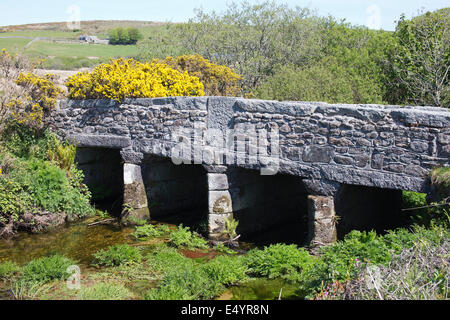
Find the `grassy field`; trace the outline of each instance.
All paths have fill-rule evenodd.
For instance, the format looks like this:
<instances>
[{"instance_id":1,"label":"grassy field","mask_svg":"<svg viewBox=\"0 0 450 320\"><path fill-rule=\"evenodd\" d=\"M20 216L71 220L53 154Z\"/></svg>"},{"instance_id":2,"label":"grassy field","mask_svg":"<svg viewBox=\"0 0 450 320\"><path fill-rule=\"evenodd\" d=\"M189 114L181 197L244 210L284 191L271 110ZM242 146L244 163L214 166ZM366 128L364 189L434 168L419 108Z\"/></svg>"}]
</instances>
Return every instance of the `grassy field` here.
<instances>
[{"instance_id":1,"label":"grassy field","mask_svg":"<svg viewBox=\"0 0 450 320\"><path fill-rule=\"evenodd\" d=\"M74 70L82 68L91 67L103 62L107 61L112 58L125 57L136 57L139 52L137 45L98 45L83 43L73 43L61 41L65 39L70 40L76 40L80 34L96 35L100 38L106 38L110 29L118 27L136 27L141 31L144 40L149 38L157 29L165 27L163 23L153 22L127 21L86 21L81 23L81 29L74 32L67 29L64 23L35 24L16 26L0 27L4 32L0 32L0 49L4 48L12 53L22 53L30 57L38 59L45 59L43 67L47 69L64 70ZM40 40L35 38L45 38Z\"/></svg>"},{"instance_id":2,"label":"grassy field","mask_svg":"<svg viewBox=\"0 0 450 320\"><path fill-rule=\"evenodd\" d=\"M0 33L0 37L24 37L33 38L40 37L57 38L61 38L76 39L78 34L78 33L70 31L61 31L43 30L39 31L27 30L17 30L19 31L8 32L4 32Z\"/></svg>"},{"instance_id":3,"label":"grassy field","mask_svg":"<svg viewBox=\"0 0 450 320\"><path fill-rule=\"evenodd\" d=\"M15 38L0 38L0 49L4 48L11 53L22 53L32 58L41 59L45 59L44 64L44 68L65 70L76 69L84 67L89 67L107 60L118 57L133 57L137 55L138 50L136 45L129 46L119 45L99 45L79 43L65 43L41 40L30 43L31 39Z\"/></svg>"},{"instance_id":4,"label":"grassy field","mask_svg":"<svg viewBox=\"0 0 450 320\"><path fill-rule=\"evenodd\" d=\"M3 49L3 48L9 51L10 52L15 53L19 51L21 52L23 49L25 45L31 41L30 39L16 38L0 38L0 48Z\"/></svg>"},{"instance_id":5,"label":"grassy field","mask_svg":"<svg viewBox=\"0 0 450 320\"><path fill-rule=\"evenodd\" d=\"M137 54L137 47L132 45L127 46L125 45L108 45L72 43L58 43L47 41L38 41L25 48L25 53L29 54L46 56L65 57L94 57L103 58L126 57L130 57Z\"/></svg>"}]
</instances>

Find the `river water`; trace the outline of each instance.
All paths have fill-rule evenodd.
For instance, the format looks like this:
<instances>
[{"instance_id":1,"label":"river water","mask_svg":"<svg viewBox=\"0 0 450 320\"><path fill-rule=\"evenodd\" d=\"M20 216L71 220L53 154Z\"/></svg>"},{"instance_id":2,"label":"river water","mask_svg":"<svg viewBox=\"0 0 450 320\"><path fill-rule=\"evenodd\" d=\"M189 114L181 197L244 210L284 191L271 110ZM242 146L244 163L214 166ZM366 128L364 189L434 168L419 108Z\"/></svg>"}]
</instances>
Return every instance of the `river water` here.
<instances>
[{"instance_id":1,"label":"river water","mask_svg":"<svg viewBox=\"0 0 450 320\"><path fill-rule=\"evenodd\" d=\"M92 254L115 244L136 244L136 240L132 235L134 228L122 228L116 224L87 226L92 220L88 220L71 223L47 233L37 234L20 233L15 238L7 240L0 240L0 262L11 261L23 265L36 258L58 253L66 256L76 261L81 268L88 268L92 261ZM281 280L256 279L238 286L234 286L227 290L219 299L228 300L232 299L243 300L271 300L279 297L282 288L282 299L299 299L296 293L297 287ZM201 254L186 250L181 252L189 258L198 258ZM247 249L255 245L251 243L241 243L242 247ZM210 254L210 258L214 256Z\"/></svg>"}]
</instances>

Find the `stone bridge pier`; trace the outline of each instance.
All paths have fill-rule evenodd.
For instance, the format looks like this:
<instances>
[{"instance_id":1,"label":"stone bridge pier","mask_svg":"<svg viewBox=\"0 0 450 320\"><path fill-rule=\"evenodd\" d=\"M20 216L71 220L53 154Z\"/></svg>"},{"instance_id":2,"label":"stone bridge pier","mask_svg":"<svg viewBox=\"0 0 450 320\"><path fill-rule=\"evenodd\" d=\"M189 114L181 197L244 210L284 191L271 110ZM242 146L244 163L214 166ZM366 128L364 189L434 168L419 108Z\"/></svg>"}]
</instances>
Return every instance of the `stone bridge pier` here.
<instances>
[{"instance_id":1,"label":"stone bridge pier","mask_svg":"<svg viewBox=\"0 0 450 320\"><path fill-rule=\"evenodd\" d=\"M230 186L227 172L228 168L225 166L212 166L204 165L207 175L208 197L208 235L211 240L223 240L226 238L225 233L227 220L233 219L233 203L230 191Z\"/></svg>"},{"instance_id":2,"label":"stone bridge pier","mask_svg":"<svg viewBox=\"0 0 450 320\"><path fill-rule=\"evenodd\" d=\"M340 187L339 183L323 180L304 179L303 181L308 192L308 239L307 241L313 250L321 246L325 246L334 243L337 239L337 231L336 227L337 219L335 207L335 197Z\"/></svg>"},{"instance_id":3,"label":"stone bridge pier","mask_svg":"<svg viewBox=\"0 0 450 320\"><path fill-rule=\"evenodd\" d=\"M132 225L144 223L150 220L150 212L149 212L147 196L141 170L141 164L144 157L142 153L137 153L129 149L122 149L120 152L123 162L123 210L120 217L122 225Z\"/></svg>"}]
</instances>

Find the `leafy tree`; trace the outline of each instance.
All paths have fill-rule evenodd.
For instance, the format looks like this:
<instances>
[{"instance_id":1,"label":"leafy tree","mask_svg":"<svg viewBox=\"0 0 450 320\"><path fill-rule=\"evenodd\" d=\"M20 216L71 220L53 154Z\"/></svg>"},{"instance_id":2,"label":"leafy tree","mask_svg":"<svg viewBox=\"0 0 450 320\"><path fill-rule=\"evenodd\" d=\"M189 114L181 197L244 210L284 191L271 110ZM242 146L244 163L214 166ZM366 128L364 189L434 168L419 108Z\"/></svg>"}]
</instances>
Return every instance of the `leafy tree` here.
<instances>
[{"instance_id":1,"label":"leafy tree","mask_svg":"<svg viewBox=\"0 0 450 320\"><path fill-rule=\"evenodd\" d=\"M329 18L326 24L326 36L324 54L328 57L334 57L338 65L345 70L345 74L338 75L348 77L352 85L353 99L352 103L382 103L388 100L388 89L386 85L386 76L384 72L384 62L387 58L385 49L394 41L392 33L381 30L371 30L365 27L357 26L353 26L344 22L336 22L333 18Z\"/></svg>"},{"instance_id":2,"label":"leafy tree","mask_svg":"<svg viewBox=\"0 0 450 320\"><path fill-rule=\"evenodd\" d=\"M268 78L254 93L257 97L265 99L314 101L323 101L331 103L383 103L386 90L383 83L383 72L382 63L385 59L384 46L392 40L392 35L387 32L370 30L364 27L356 27L344 22L338 22L330 17L323 24L323 48L320 53L325 57L312 61L306 65L283 65L277 68L273 75Z\"/></svg>"},{"instance_id":3,"label":"leafy tree","mask_svg":"<svg viewBox=\"0 0 450 320\"><path fill-rule=\"evenodd\" d=\"M131 44L135 44L144 37L142 35L140 32L137 28L128 28L127 31L128 31L129 43Z\"/></svg>"},{"instance_id":4,"label":"leafy tree","mask_svg":"<svg viewBox=\"0 0 450 320\"><path fill-rule=\"evenodd\" d=\"M110 44L118 44L120 43L120 39L118 30L117 28L109 31L109 40Z\"/></svg>"},{"instance_id":5,"label":"leafy tree","mask_svg":"<svg viewBox=\"0 0 450 320\"><path fill-rule=\"evenodd\" d=\"M183 24L166 24L160 27L151 29L151 33L146 40L141 41L138 45L139 54L137 58L141 61L145 61L153 59L164 59L168 56L174 57L193 53L182 45L180 29L186 28Z\"/></svg>"},{"instance_id":6,"label":"leafy tree","mask_svg":"<svg viewBox=\"0 0 450 320\"><path fill-rule=\"evenodd\" d=\"M450 65L450 7L433 12L427 12L408 21L403 14L397 25L395 33L395 43L387 49L391 57L389 61L390 80L389 84L396 96L395 103L409 103L450 107L450 101L449 75Z\"/></svg>"},{"instance_id":7,"label":"leafy tree","mask_svg":"<svg viewBox=\"0 0 450 320\"><path fill-rule=\"evenodd\" d=\"M243 0L239 5L235 3L230 4L224 13L207 13L199 9L195 18L184 24L172 28L172 40L169 46L172 50L185 51L182 53L197 53L209 60L228 66L243 76L242 87L247 91L253 90L268 76L272 75L277 66L291 63L299 65L303 65L321 56L321 45L323 41L321 31L321 19L315 17L306 9L298 8L292 9L286 5L281 5L269 0L255 5ZM142 44L144 53L141 58L154 58L156 49L148 41Z\"/></svg>"},{"instance_id":8,"label":"leafy tree","mask_svg":"<svg viewBox=\"0 0 450 320\"><path fill-rule=\"evenodd\" d=\"M141 38L142 40L142 35L138 29L136 28L129 28L125 29L120 27L116 28L109 31L109 39L111 44L116 45L133 45L137 43Z\"/></svg>"},{"instance_id":9,"label":"leafy tree","mask_svg":"<svg viewBox=\"0 0 450 320\"><path fill-rule=\"evenodd\" d=\"M122 44L124 45L129 44L130 40L128 32L128 30L122 28L118 28L119 43L117 44Z\"/></svg>"},{"instance_id":10,"label":"leafy tree","mask_svg":"<svg viewBox=\"0 0 450 320\"><path fill-rule=\"evenodd\" d=\"M302 68L292 65L282 66L254 92L255 97L268 100L309 101L322 101L332 103L337 102L352 103L353 99L351 83L346 75L345 69L338 65L336 59L328 58L321 63Z\"/></svg>"}]
</instances>

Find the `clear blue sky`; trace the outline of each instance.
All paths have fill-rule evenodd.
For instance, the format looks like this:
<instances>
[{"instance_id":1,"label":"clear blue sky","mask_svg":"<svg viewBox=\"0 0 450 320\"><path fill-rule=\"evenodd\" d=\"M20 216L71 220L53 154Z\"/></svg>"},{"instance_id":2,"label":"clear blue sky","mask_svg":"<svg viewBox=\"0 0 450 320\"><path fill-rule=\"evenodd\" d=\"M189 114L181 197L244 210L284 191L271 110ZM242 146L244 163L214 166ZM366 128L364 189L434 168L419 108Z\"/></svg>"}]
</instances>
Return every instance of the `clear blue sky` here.
<instances>
[{"instance_id":1,"label":"clear blue sky","mask_svg":"<svg viewBox=\"0 0 450 320\"><path fill-rule=\"evenodd\" d=\"M102 0L61 0L57 1L43 0L0 0L0 26L31 23L67 21L71 15L67 11L70 6L79 6L81 20L133 20L166 21L178 22L185 21L194 15L193 9L201 6L206 10L215 10L221 12L229 1L223 0L113 0L106 1ZM417 14L418 10L423 7L427 10L439 9L450 5L449 0L279 0L275 0L280 3L287 3L292 6L308 7L312 9L316 9L319 15L326 15L330 14L339 19L344 18L353 24L366 25L373 28L381 28L387 30L394 30L395 22L403 12L409 17Z\"/></svg>"}]
</instances>

